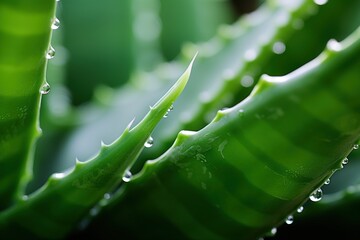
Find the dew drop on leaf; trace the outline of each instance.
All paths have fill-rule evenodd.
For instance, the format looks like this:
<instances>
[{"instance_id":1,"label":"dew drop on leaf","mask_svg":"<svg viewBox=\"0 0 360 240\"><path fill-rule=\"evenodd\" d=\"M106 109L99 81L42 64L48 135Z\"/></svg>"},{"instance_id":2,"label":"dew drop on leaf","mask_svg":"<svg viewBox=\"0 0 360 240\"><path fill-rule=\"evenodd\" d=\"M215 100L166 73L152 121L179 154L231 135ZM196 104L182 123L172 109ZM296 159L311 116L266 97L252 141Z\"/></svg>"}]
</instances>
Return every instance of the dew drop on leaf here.
<instances>
[{"instance_id":1,"label":"dew drop on leaf","mask_svg":"<svg viewBox=\"0 0 360 240\"><path fill-rule=\"evenodd\" d=\"M347 157L345 157L342 161L342 165L344 165L348 164L349 161Z\"/></svg>"},{"instance_id":2,"label":"dew drop on leaf","mask_svg":"<svg viewBox=\"0 0 360 240\"><path fill-rule=\"evenodd\" d=\"M55 18L54 19L52 23L51 28L51 29L55 30L59 28L60 27L60 23L59 19Z\"/></svg>"},{"instance_id":3,"label":"dew drop on leaf","mask_svg":"<svg viewBox=\"0 0 360 240\"><path fill-rule=\"evenodd\" d=\"M254 80L253 77L249 76L250 75L245 75L241 80L240 82L242 86L248 88L246 87L250 87L254 84Z\"/></svg>"},{"instance_id":4,"label":"dew drop on leaf","mask_svg":"<svg viewBox=\"0 0 360 240\"><path fill-rule=\"evenodd\" d=\"M125 182L129 182L130 181L132 177L132 173L128 170L127 170L122 178L123 181Z\"/></svg>"},{"instance_id":5,"label":"dew drop on leaf","mask_svg":"<svg viewBox=\"0 0 360 240\"><path fill-rule=\"evenodd\" d=\"M50 60L50 59L54 58L55 54L55 49L51 46L50 46L46 54L46 59Z\"/></svg>"},{"instance_id":6,"label":"dew drop on leaf","mask_svg":"<svg viewBox=\"0 0 360 240\"><path fill-rule=\"evenodd\" d=\"M353 149L355 150L359 149L359 144L354 144Z\"/></svg>"},{"instance_id":7,"label":"dew drop on leaf","mask_svg":"<svg viewBox=\"0 0 360 240\"><path fill-rule=\"evenodd\" d=\"M47 82L45 83L44 83L40 89L40 93L44 95L48 94L50 91L50 86Z\"/></svg>"},{"instance_id":8,"label":"dew drop on leaf","mask_svg":"<svg viewBox=\"0 0 360 240\"><path fill-rule=\"evenodd\" d=\"M152 137L150 136L146 142L145 142L144 146L147 148L149 148L153 146L154 141Z\"/></svg>"},{"instance_id":9,"label":"dew drop on leaf","mask_svg":"<svg viewBox=\"0 0 360 240\"><path fill-rule=\"evenodd\" d=\"M342 50L342 47L341 43L340 43L334 39L332 39L328 41L327 46L328 49L335 52L338 52Z\"/></svg>"},{"instance_id":10,"label":"dew drop on leaf","mask_svg":"<svg viewBox=\"0 0 360 240\"><path fill-rule=\"evenodd\" d=\"M274 53L279 55L284 53L286 49L286 46L283 42L279 41L277 42L275 42L272 47L272 50Z\"/></svg>"},{"instance_id":11,"label":"dew drop on leaf","mask_svg":"<svg viewBox=\"0 0 360 240\"><path fill-rule=\"evenodd\" d=\"M316 202L320 201L322 198L323 193L321 189L319 188L317 189L313 192L312 193L309 198L310 198L311 201Z\"/></svg>"},{"instance_id":12,"label":"dew drop on leaf","mask_svg":"<svg viewBox=\"0 0 360 240\"><path fill-rule=\"evenodd\" d=\"M294 222L294 217L291 215L290 215L286 218L285 223L290 225L291 224Z\"/></svg>"},{"instance_id":13,"label":"dew drop on leaf","mask_svg":"<svg viewBox=\"0 0 360 240\"><path fill-rule=\"evenodd\" d=\"M111 198L111 194L109 193L105 193L104 195L104 199L107 200L109 200Z\"/></svg>"},{"instance_id":14,"label":"dew drop on leaf","mask_svg":"<svg viewBox=\"0 0 360 240\"><path fill-rule=\"evenodd\" d=\"M24 201L27 201L29 199L28 195L23 195L21 199Z\"/></svg>"},{"instance_id":15,"label":"dew drop on leaf","mask_svg":"<svg viewBox=\"0 0 360 240\"><path fill-rule=\"evenodd\" d=\"M297 208L297 212L299 213L302 213L304 209L304 208L305 207L301 206Z\"/></svg>"},{"instance_id":16,"label":"dew drop on leaf","mask_svg":"<svg viewBox=\"0 0 360 240\"><path fill-rule=\"evenodd\" d=\"M269 236L275 236L275 235L277 232L277 228L275 227L273 228L272 228L269 234L271 235Z\"/></svg>"},{"instance_id":17,"label":"dew drop on leaf","mask_svg":"<svg viewBox=\"0 0 360 240\"><path fill-rule=\"evenodd\" d=\"M324 183L326 185L330 184L330 179L331 178L327 179Z\"/></svg>"},{"instance_id":18,"label":"dew drop on leaf","mask_svg":"<svg viewBox=\"0 0 360 240\"><path fill-rule=\"evenodd\" d=\"M172 104L164 115L164 116L162 117L167 118L169 113L170 112L173 110L173 105Z\"/></svg>"},{"instance_id":19,"label":"dew drop on leaf","mask_svg":"<svg viewBox=\"0 0 360 240\"><path fill-rule=\"evenodd\" d=\"M327 0L314 0L314 2L318 5L324 5L329 1Z\"/></svg>"}]
</instances>

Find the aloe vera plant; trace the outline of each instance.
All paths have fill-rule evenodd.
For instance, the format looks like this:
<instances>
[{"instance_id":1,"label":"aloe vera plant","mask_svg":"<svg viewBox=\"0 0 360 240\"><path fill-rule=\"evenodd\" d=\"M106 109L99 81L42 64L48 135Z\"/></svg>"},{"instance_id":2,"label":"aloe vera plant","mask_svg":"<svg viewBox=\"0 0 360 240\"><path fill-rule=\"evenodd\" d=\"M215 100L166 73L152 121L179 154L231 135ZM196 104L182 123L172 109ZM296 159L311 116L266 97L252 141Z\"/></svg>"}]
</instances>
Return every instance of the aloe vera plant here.
<instances>
[{"instance_id":1,"label":"aloe vera plant","mask_svg":"<svg viewBox=\"0 0 360 240\"><path fill-rule=\"evenodd\" d=\"M63 15L71 18L71 2L6 0L0 3L0 235L9 239L68 239L125 237L132 239L257 239L276 235L276 230L298 219L304 228L315 219L325 217L329 210L336 213L359 203L358 166L350 164L359 160L360 118L360 78L360 1L351 6L342 1L300 0L291 1L271 0L263 2L255 11L241 16L233 24L219 26L219 21L230 21L225 16L208 28L219 28L214 37L202 43L184 44L182 51L174 60L161 63L161 55L173 55L173 49L168 52L161 47L161 39L171 39L172 35L160 37L160 27L156 25L155 32L143 31L151 36L138 33L145 19L154 24L171 18L178 5L160 1L122 1L123 12L131 9L134 14L125 14L120 21L127 26L122 42L139 47L135 52L117 49L129 61L126 66L134 73L126 83L112 88L102 86L95 90L94 101L81 106L69 104L59 90L68 88L67 81L77 77L65 75L68 63L71 75L84 63L75 63L74 59L86 59L78 55L67 63L64 49L81 46L71 42L65 26L58 30L62 11L70 10ZM214 14L215 1L183 1L192 10L191 21L203 21L196 9L201 6L206 13ZM325 185L336 176L339 184L327 193ZM231 9L229 1L221 4L221 14ZM335 24L332 31L324 30L323 21ZM63 112L56 112L50 103L59 103ZM344 15L342 20L332 17L334 10ZM352 216L342 215L343 222L351 222ZM289 227L289 238L298 234ZM55 56L55 49L60 49L60 56ZM189 32L198 30L195 23ZM325 31L315 39L313 34ZM153 62L145 62L153 55ZM298 216L305 205L306 211ZM76 51L93 51L85 48ZM122 75L129 79L129 72ZM351 174L340 174L352 170Z\"/></svg>"}]
</instances>

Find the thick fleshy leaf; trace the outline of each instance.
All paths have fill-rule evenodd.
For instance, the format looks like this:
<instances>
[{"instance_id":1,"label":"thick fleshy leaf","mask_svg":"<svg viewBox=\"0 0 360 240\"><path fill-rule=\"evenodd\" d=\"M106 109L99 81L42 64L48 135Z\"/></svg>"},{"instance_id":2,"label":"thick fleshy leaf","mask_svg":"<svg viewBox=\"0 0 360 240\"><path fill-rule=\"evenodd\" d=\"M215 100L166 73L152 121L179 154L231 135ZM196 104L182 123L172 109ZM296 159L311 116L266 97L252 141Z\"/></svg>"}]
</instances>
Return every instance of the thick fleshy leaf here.
<instances>
[{"instance_id":1,"label":"thick fleshy leaf","mask_svg":"<svg viewBox=\"0 0 360 240\"><path fill-rule=\"evenodd\" d=\"M5 0L0 2L0 153L0 211L18 200L25 191L25 186L32 176L32 157L35 141L41 133L38 121L41 93L47 93L48 89L45 78L45 72L47 59L46 54L51 48L49 44L51 36L51 26L54 20L55 0L36 0L29 4L27 0ZM53 52L49 52L49 58L52 57Z\"/></svg>"},{"instance_id":2,"label":"thick fleshy leaf","mask_svg":"<svg viewBox=\"0 0 360 240\"><path fill-rule=\"evenodd\" d=\"M0 213L0 231L1 235L11 239L20 237L53 238L62 238L77 226L82 219L86 217L89 213L96 211L96 204L104 198L108 198L111 193L121 181L127 170L134 162L146 144L151 144L148 139L152 139L150 135L155 127L171 107L173 103L183 90L189 78L191 69L194 59L193 59L189 67L179 79L163 97L151 108L149 112L139 124L132 128L130 123L121 136L115 142L110 145L101 144L100 152L92 159L86 162L77 162L73 168L66 172L53 174L44 186L36 192L28 196L23 196L23 201L12 207Z\"/></svg>"},{"instance_id":3,"label":"thick fleshy leaf","mask_svg":"<svg viewBox=\"0 0 360 240\"><path fill-rule=\"evenodd\" d=\"M121 124L125 125L126 119L131 119L132 115L142 113L144 109L139 99L146 102L150 98L159 94L167 87L170 77L183 69L186 61L198 50L199 54L199 59L195 64L192 76L194 80L190 82L188 87L174 106L177 111L172 112L166 121L161 123L162 127L155 130L154 135L156 142L151 150L146 152L157 156L169 147L177 132L183 129L197 130L205 125L215 114L217 109L227 106L230 102L243 98L248 95L261 73L261 67L270 64L271 56L275 54L272 50L273 44L286 39L300 29L293 28L293 22L308 19L311 10L320 8L313 1L299 0L289 2L276 0L266 2L254 12L244 16L231 26L222 26L215 37L209 41L199 45L186 45L176 62L164 64L152 72L136 75L131 83L120 90L109 104L107 109L101 108L94 109L89 113L84 112L83 116L86 116L87 122L82 127L77 129L69 138L61 151L58 162L65 164L67 159L72 159L68 156L78 156L83 159L94 154L91 147L78 148L85 139L93 146L97 143L88 138L89 134L95 134L106 141L113 139L116 135L115 131L102 127L113 123L120 115L123 119ZM117 110L130 104L135 106L125 114Z\"/></svg>"},{"instance_id":4,"label":"thick fleshy leaf","mask_svg":"<svg viewBox=\"0 0 360 240\"><path fill-rule=\"evenodd\" d=\"M126 183L116 197L106 207L104 217L99 216L87 230L93 237L97 232L102 236L107 231L116 229L120 233L127 232L131 236L139 239L173 237L177 239L253 239L271 233L309 199L316 201L321 200L321 188L325 181L341 168L346 158L360 138L360 100L358 96L360 85L358 78L360 63L360 28L341 43L334 40L330 40L325 51L314 60L286 76L280 77L263 76L250 96L234 107L219 112L210 124L198 132L181 131L173 146L157 160L148 161L143 170ZM102 224L108 216L106 212L110 212L115 222ZM138 231L138 226L142 226L142 230Z\"/></svg>"}]
</instances>

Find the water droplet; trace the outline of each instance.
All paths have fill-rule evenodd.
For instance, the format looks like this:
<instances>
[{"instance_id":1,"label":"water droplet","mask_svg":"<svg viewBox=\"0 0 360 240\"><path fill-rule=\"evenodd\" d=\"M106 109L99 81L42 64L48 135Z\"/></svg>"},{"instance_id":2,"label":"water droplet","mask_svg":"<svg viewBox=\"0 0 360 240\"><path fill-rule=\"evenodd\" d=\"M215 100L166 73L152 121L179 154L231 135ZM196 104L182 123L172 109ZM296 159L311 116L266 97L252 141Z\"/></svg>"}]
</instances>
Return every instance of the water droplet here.
<instances>
[{"instance_id":1,"label":"water droplet","mask_svg":"<svg viewBox=\"0 0 360 240\"><path fill-rule=\"evenodd\" d=\"M167 118L169 113L170 112L173 110L173 105L172 104L164 115L164 116L162 117Z\"/></svg>"},{"instance_id":2,"label":"water droplet","mask_svg":"<svg viewBox=\"0 0 360 240\"><path fill-rule=\"evenodd\" d=\"M304 208L305 207L301 206L297 208L297 212L299 213L303 212Z\"/></svg>"},{"instance_id":3,"label":"water droplet","mask_svg":"<svg viewBox=\"0 0 360 240\"><path fill-rule=\"evenodd\" d=\"M147 148L149 148L153 146L154 141L152 137L150 136L146 142L145 142L144 146Z\"/></svg>"},{"instance_id":4,"label":"water droplet","mask_svg":"<svg viewBox=\"0 0 360 240\"><path fill-rule=\"evenodd\" d=\"M109 200L111 198L111 194L109 193L105 193L104 195L104 199L107 200Z\"/></svg>"},{"instance_id":5,"label":"water droplet","mask_svg":"<svg viewBox=\"0 0 360 240\"><path fill-rule=\"evenodd\" d=\"M309 198L310 198L311 201L316 202L320 201L322 197L323 194L321 189L319 188L317 189L311 194Z\"/></svg>"},{"instance_id":6,"label":"water droplet","mask_svg":"<svg viewBox=\"0 0 360 240\"><path fill-rule=\"evenodd\" d=\"M66 172L62 173L56 173L52 174L52 178L57 179L61 179L65 177L66 176Z\"/></svg>"},{"instance_id":7,"label":"water droplet","mask_svg":"<svg viewBox=\"0 0 360 240\"><path fill-rule=\"evenodd\" d=\"M46 54L46 59L50 60L50 59L54 58L55 54L55 49L51 46L50 46Z\"/></svg>"},{"instance_id":8,"label":"water droplet","mask_svg":"<svg viewBox=\"0 0 360 240\"><path fill-rule=\"evenodd\" d=\"M248 75L247 75L243 77L240 82L243 87L250 87L254 84L254 80L253 77L252 77Z\"/></svg>"},{"instance_id":9,"label":"water droplet","mask_svg":"<svg viewBox=\"0 0 360 240\"><path fill-rule=\"evenodd\" d=\"M273 228L272 228L270 232L270 236L275 236L275 235L277 232L277 228L275 227Z\"/></svg>"},{"instance_id":10,"label":"water droplet","mask_svg":"<svg viewBox=\"0 0 360 240\"><path fill-rule=\"evenodd\" d=\"M258 54L256 50L254 49L250 49L246 51L244 56L245 60L250 61L251 61L255 60Z\"/></svg>"},{"instance_id":11,"label":"water droplet","mask_svg":"<svg viewBox=\"0 0 360 240\"><path fill-rule=\"evenodd\" d=\"M130 181L132 177L132 173L128 170L127 170L124 175L122 179L124 182L129 182Z\"/></svg>"},{"instance_id":12,"label":"water droplet","mask_svg":"<svg viewBox=\"0 0 360 240\"><path fill-rule=\"evenodd\" d=\"M29 196L27 195L23 195L21 199L24 201L27 201L29 198Z\"/></svg>"},{"instance_id":13,"label":"water droplet","mask_svg":"<svg viewBox=\"0 0 360 240\"><path fill-rule=\"evenodd\" d=\"M337 52L341 51L342 47L341 43L340 43L336 40L334 39L332 39L328 41L327 44L327 48L332 51Z\"/></svg>"},{"instance_id":14,"label":"water droplet","mask_svg":"<svg viewBox=\"0 0 360 240\"><path fill-rule=\"evenodd\" d=\"M46 81L45 85L44 83L40 89L40 93L44 95L48 94L50 91L50 86Z\"/></svg>"},{"instance_id":15,"label":"water droplet","mask_svg":"<svg viewBox=\"0 0 360 240\"><path fill-rule=\"evenodd\" d=\"M277 42L275 42L272 47L272 49L274 53L279 55L284 53L286 49L286 45L283 42L279 41Z\"/></svg>"},{"instance_id":16,"label":"water droplet","mask_svg":"<svg viewBox=\"0 0 360 240\"><path fill-rule=\"evenodd\" d=\"M55 18L54 17L51 27L51 29L55 30L59 28L60 27L60 23L59 19Z\"/></svg>"},{"instance_id":17,"label":"water droplet","mask_svg":"<svg viewBox=\"0 0 360 240\"><path fill-rule=\"evenodd\" d=\"M314 0L314 2L318 5L324 5L329 1L327 0Z\"/></svg>"},{"instance_id":18,"label":"water droplet","mask_svg":"<svg viewBox=\"0 0 360 240\"><path fill-rule=\"evenodd\" d=\"M326 185L330 184L330 178L329 178L323 183Z\"/></svg>"},{"instance_id":19,"label":"water droplet","mask_svg":"<svg viewBox=\"0 0 360 240\"><path fill-rule=\"evenodd\" d=\"M290 225L291 224L294 222L294 217L291 215L290 215L286 218L285 223Z\"/></svg>"},{"instance_id":20,"label":"water droplet","mask_svg":"<svg viewBox=\"0 0 360 240\"><path fill-rule=\"evenodd\" d=\"M353 149L355 150L359 149L359 144L354 144Z\"/></svg>"},{"instance_id":21,"label":"water droplet","mask_svg":"<svg viewBox=\"0 0 360 240\"><path fill-rule=\"evenodd\" d=\"M344 165L348 164L349 161L347 157L345 157L342 161L342 165Z\"/></svg>"}]
</instances>

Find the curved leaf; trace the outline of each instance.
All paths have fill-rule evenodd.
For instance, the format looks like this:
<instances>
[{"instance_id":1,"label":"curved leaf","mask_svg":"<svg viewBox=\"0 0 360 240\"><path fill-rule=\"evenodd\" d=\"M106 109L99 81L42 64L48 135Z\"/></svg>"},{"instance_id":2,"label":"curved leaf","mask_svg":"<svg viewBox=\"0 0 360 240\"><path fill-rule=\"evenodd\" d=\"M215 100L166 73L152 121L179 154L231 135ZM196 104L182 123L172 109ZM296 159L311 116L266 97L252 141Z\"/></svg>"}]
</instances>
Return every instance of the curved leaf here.
<instances>
[{"instance_id":1,"label":"curved leaf","mask_svg":"<svg viewBox=\"0 0 360 240\"><path fill-rule=\"evenodd\" d=\"M35 0L30 3L26 0L5 0L0 2L0 153L0 210L10 205L20 198L24 192L26 184L32 178L32 158L34 145L36 140L41 133L38 121L40 99L41 99L40 89L42 85L46 83L45 75L46 61L47 63L46 54L50 46L51 28L55 10L55 0Z\"/></svg>"},{"instance_id":2,"label":"curved leaf","mask_svg":"<svg viewBox=\"0 0 360 240\"><path fill-rule=\"evenodd\" d=\"M197 132L182 131L171 148L158 159L147 162L143 170L129 182L124 184L116 197L105 208L105 214L96 219L92 225L87 229L92 236L96 236L96 229L103 236L104 232L116 229L139 239L145 239L149 236L160 238L174 236L178 239L253 239L275 230L290 215L296 212L297 208L308 201L310 195L315 191L321 195L320 186L342 166L342 161L353 149L360 137L360 108L358 72L360 65L360 27L353 34L341 43L331 40L326 49L320 56L297 70L283 77L275 77L263 76L251 95L233 108L221 111L209 125ZM107 211L111 212L114 222L103 224ZM322 197L318 195L311 197L317 201ZM142 231L138 231L138 226L143 226Z\"/></svg>"},{"instance_id":3,"label":"curved leaf","mask_svg":"<svg viewBox=\"0 0 360 240\"><path fill-rule=\"evenodd\" d=\"M183 90L189 78L192 65L193 61L185 72L166 94L151 108L149 112L140 123L131 129L131 122L121 136L115 142L110 145L106 145L102 143L100 152L92 159L86 162L81 162L77 161L75 167L64 173L57 173L52 175L44 186L36 192L28 196L24 196L22 202L12 207L0 212L0 231L1 235L11 239L20 237L51 238L62 238L75 228L79 223L100 200L108 197L110 192L117 186L126 172L131 166L137 158L158 122L161 120L173 103Z\"/></svg>"}]
</instances>

